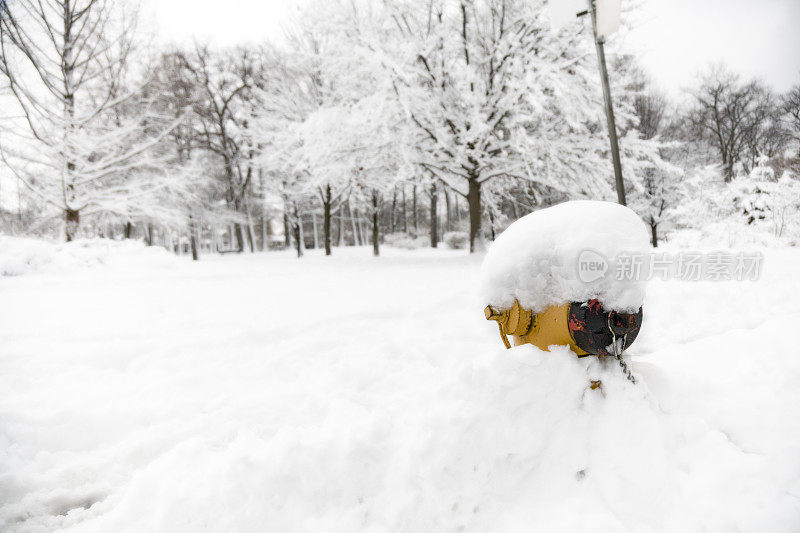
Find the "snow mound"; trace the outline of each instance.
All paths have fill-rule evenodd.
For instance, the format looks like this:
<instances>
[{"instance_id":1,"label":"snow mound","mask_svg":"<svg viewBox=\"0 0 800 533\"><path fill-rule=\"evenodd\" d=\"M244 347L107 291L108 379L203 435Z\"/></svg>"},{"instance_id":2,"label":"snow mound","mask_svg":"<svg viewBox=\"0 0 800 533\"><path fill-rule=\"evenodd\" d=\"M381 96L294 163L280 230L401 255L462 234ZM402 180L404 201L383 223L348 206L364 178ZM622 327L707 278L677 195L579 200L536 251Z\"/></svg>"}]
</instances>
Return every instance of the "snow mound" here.
<instances>
[{"instance_id":1,"label":"snow mound","mask_svg":"<svg viewBox=\"0 0 800 533\"><path fill-rule=\"evenodd\" d=\"M70 532L141 531L260 531L265 527L277 531L383 532L456 531L641 531L752 530L789 531L795 506L759 456L749 457L723 433L708 426L701 418L666 413L644 384L629 384L613 360L574 357L565 347L546 353L530 345L478 358L440 386L435 401L409 408L388 403L371 409L356 400L338 398L329 405L321 425L266 431L256 425L218 440L190 438L135 474L126 489L65 520ZM589 389L589 380L602 380L601 389Z\"/></svg>"},{"instance_id":2,"label":"snow mound","mask_svg":"<svg viewBox=\"0 0 800 533\"><path fill-rule=\"evenodd\" d=\"M615 274L615 258L622 253L638 253L649 249L647 229L643 221L630 209L615 203L595 201L571 201L537 211L519 219L509 226L490 247L481 268L481 295L486 303L502 308L510 307L516 298L526 308L539 312L552 305L599 299L607 310L634 311L640 307L644 298L645 282L641 280L618 280ZM598 279L591 279L596 271L588 271L579 276L579 260L606 265Z\"/></svg>"},{"instance_id":3,"label":"snow mound","mask_svg":"<svg viewBox=\"0 0 800 533\"><path fill-rule=\"evenodd\" d=\"M76 271L103 264L114 264L129 267L143 264L164 265L174 262L175 258L162 248L148 247L138 241L115 241L107 239L81 239L67 243L56 243L49 241L18 237L0 236L0 276L17 276L36 272L59 273Z\"/></svg>"}]
</instances>

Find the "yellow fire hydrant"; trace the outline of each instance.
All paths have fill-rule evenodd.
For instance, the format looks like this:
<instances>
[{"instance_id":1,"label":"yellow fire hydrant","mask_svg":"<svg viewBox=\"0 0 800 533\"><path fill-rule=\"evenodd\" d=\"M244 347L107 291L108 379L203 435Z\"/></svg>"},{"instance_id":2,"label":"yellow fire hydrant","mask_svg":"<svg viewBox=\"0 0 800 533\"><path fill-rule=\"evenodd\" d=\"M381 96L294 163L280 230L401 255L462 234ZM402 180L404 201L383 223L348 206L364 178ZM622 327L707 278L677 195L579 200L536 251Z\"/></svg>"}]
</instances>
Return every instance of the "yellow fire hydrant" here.
<instances>
[{"instance_id":1,"label":"yellow fire hydrant","mask_svg":"<svg viewBox=\"0 0 800 533\"><path fill-rule=\"evenodd\" d=\"M501 310L489 305L484 310L486 319L497 321L501 337L507 349L512 347L508 337L512 337L514 345L531 344L545 351L552 345L568 346L577 356L596 355L618 355L632 344L638 334L642 320L642 312L641 308L635 313L622 313L614 311L606 311L598 300L568 303L548 307L543 312L534 314L531 310L525 309L516 300L509 309Z\"/></svg>"}]
</instances>

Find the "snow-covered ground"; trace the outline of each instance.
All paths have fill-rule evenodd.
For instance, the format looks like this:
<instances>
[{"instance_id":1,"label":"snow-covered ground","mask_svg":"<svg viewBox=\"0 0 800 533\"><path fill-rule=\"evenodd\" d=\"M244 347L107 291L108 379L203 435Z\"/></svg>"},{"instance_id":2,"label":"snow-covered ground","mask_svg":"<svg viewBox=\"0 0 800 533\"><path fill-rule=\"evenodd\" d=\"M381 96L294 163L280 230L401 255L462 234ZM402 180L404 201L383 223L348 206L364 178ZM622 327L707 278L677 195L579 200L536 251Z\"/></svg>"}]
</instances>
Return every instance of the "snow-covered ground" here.
<instances>
[{"instance_id":1,"label":"snow-covered ground","mask_svg":"<svg viewBox=\"0 0 800 533\"><path fill-rule=\"evenodd\" d=\"M330 259L313 252L300 261L286 253L215 257L196 263L153 251L122 247L78 268L16 267L15 276L0 277L0 531L161 532L206 531L420 532L431 531L797 531L800 526L800 359L797 342L800 249L764 249L764 273L760 282L650 282L643 330L630 351L639 383L628 383L616 364L523 346L506 352L475 291L481 258L454 251L384 249L384 258L371 258L369 249L337 249ZM603 380L603 391L586 389L590 378Z\"/></svg>"}]
</instances>

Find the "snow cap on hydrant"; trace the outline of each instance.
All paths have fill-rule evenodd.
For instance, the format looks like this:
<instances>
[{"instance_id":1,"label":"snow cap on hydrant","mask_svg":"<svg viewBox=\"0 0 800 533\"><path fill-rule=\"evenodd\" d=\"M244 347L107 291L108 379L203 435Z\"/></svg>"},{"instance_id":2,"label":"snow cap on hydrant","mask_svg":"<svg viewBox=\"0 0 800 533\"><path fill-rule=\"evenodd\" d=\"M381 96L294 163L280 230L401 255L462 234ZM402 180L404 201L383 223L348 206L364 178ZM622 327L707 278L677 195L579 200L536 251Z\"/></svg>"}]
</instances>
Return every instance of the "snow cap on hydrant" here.
<instances>
[{"instance_id":1,"label":"snow cap on hydrant","mask_svg":"<svg viewBox=\"0 0 800 533\"><path fill-rule=\"evenodd\" d=\"M486 318L498 322L503 342L509 347L507 336L512 336L515 345L531 343L545 350L552 345L569 345L577 355L618 355L633 342L641 326L643 301L646 281L635 269L620 269L650 249L646 225L631 209L615 203L596 201L571 201L534 212L512 223L490 247L481 267L481 293L486 305Z\"/></svg>"}]
</instances>

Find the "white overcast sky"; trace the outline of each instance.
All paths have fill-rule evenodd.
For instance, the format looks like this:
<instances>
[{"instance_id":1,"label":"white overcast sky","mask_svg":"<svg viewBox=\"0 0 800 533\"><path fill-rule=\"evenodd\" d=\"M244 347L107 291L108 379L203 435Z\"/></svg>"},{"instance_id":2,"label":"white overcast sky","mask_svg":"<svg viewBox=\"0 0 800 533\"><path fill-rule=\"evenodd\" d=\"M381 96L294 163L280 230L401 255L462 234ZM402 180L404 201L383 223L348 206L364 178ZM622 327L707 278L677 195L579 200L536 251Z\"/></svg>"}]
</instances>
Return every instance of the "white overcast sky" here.
<instances>
[{"instance_id":1,"label":"white overcast sky","mask_svg":"<svg viewBox=\"0 0 800 533\"><path fill-rule=\"evenodd\" d=\"M682 87L690 85L695 73L711 62L723 61L744 75L762 77L781 92L800 80L800 0L643 0L642 22L626 38L626 46L638 52L645 66L659 85L673 95L677 95ZM154 20L161 41L190 42L195 39L226 45L261 41L265 39L280 40L282 24L287 23L296 0L144 0L149 20Z\"/></svg>"},{"instance_id":2,"label":"white overcast sky","mask_svg":"<svg viewBox=\"0 0 800 533\"><path fill-rule=\"evenodd\" d=\"M761 77L782 92L800 81L800 0L644 0L643 21L631 34L627 44L639 51L643 61L653 77L666 89L674 94L691 83L696 72L712 62L723 61L736 71L751 77Z\"/></svg>"}]
</instances>

